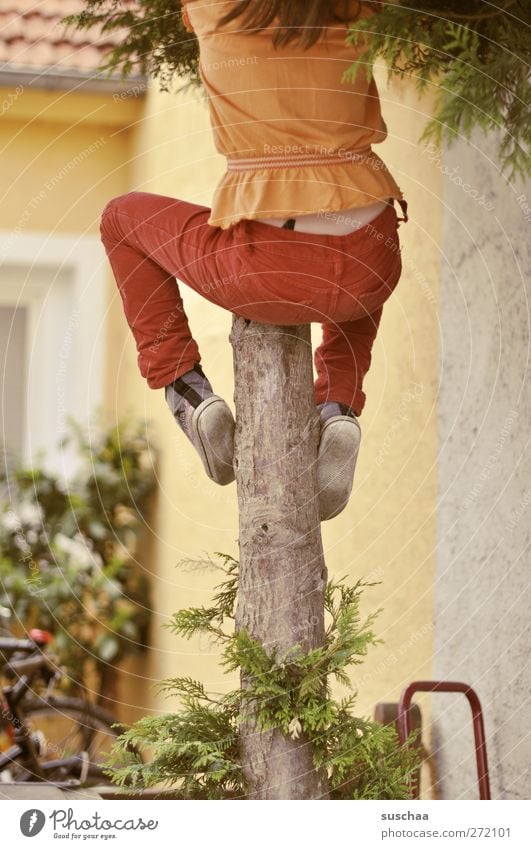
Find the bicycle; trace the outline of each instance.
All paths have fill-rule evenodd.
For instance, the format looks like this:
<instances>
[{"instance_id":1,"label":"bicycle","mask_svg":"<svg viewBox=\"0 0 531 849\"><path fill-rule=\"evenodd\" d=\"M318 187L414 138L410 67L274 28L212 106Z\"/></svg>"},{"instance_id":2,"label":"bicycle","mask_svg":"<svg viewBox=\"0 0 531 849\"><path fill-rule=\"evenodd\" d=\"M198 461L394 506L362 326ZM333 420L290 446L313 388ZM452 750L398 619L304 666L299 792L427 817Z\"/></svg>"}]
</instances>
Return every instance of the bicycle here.
<instances>
[{"instance_id":1,"label":"bicycle","mask_svg":"<svg viewBox=\"0 0 531 849\"><path fill-rule=\"evenodd\" d=\"M124 730L113 715L101 708L83 700L53 694L53 686L63 676L45 650L53 637L50 633L37 629L30 631L28 640L0 636L0 661L3 676L10 683L2 688L0 698L0 782L12 782L41 781L91 786L110 783L110 779L104 774L102 754ZM47 689L44 695L36 695L33 686L43 682Z\"/></svg>"}]
</instances>

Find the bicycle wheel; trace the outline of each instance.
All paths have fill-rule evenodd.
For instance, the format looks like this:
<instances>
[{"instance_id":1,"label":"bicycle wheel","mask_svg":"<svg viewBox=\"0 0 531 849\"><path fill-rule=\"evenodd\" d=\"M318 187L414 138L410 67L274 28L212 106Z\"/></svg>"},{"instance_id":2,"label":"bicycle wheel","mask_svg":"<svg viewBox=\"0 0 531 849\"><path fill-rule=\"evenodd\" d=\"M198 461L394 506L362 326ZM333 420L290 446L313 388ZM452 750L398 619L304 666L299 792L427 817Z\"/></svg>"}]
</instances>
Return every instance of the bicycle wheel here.
<instances>
[{"instance_id":1,"label":"bicycle wheel","mask_svg":"<svg viewBox=\"0 0 531 849\"><path fill-rule=\"evenodd\" d=\"M98 707L75 698L52 697L46 698L37 697L22 703L24 721L36 745L43 776L36 776L24 763L22 755L12 761L7 769L11 780L16 782L38 780L57 781L79 780L84 786L110 782L110 778L103 773L104 757L110 750L117 737L124 730L123 726L111 727L118 722L113 715Z\"/></svg>"}]
</instances>

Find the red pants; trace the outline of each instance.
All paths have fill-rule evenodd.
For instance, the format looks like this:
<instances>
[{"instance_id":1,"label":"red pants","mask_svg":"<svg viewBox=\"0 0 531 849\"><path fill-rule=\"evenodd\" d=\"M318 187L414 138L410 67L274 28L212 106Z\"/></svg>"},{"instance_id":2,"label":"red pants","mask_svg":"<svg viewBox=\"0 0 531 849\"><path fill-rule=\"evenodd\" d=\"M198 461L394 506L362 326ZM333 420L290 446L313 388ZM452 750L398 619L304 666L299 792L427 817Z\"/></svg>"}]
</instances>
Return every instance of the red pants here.
<instances>
[{"instance_id":1,"label":"red pants","mask_svg":"<svg viewBox=\"0 0 531 849\"><path fill-rule=\"evenodd\" d=\"M126 317L136 341L139 369L151 388L161 388L192 368L200 359L199 349L191 334L175 277L220 307L257 322L284 325L321 322L324 340L314 353L316 370L315 403L328 400L344 403L360 414L366 399L361 385L371 362L371 352L382 313L382 306L397 284L401 273L397 212L391 204L372 222L348 235L311 235L250 220L243 220L226 230L208 225L209 208L150 193L133 192L109 201L102 215L101 234L123 301Z\"/></svg>"}]
</instances>

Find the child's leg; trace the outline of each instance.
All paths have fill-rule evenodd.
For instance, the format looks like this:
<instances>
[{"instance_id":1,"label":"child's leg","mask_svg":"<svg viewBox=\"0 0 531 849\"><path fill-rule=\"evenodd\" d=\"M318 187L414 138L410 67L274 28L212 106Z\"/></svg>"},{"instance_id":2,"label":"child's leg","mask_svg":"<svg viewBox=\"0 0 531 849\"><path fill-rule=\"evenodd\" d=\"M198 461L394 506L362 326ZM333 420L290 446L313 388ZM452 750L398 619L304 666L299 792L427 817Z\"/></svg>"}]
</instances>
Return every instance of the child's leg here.
<instances>
[{"instance_id":1,"label":"child's leg","mask_svg":"<svg viewBox=\"0 0 531 849\"><path fill-rule=\"evenodd\" d=\"M230 275L220 273L230 266L232 235L208 225L209 209L167 197L135 192L115 199L108 204L102 216L101 234L122 298L126 317L136 341L140 371L152 389L165 387L166 400L177 423L193 444L210 479L223 486L233 481L234 418L226 402L214 394L211 386L199 365L200 356L197 344L192 338L175 277L179 278L216 304L228 308Z\"/></svg>"},{"instance_id":2,"label":"child's leg","mask_svg":"<svg viewBox=\"0 0 531 849\"><path fill-rule=\"evenodd\" d=\"M342 403L352 408L356 415L360 415L365 403L365 394L362 389L363 380L370 366L372 346L376 337L383 309L382 305L375 312L358 320L341 323L327 322L322 324L323 340L315 352L315 364L318 376L315 385L315 394L316 404L331 401Z\"/></svg>"},{"instance_id":3,"label":"child's leg","mask_svg":"<svg viewBox=\"0 0 531 849\"><path fill-rule=\"evenodd\" d=\"M140 192L133 192L111 201L104 210L101 223L101 236L122 297L125 314L137 345L139 369L152 389L162 388L192 369L201 360L198 347L191 334L176 280L176 275L209 300L225 307L225 285L213 285L220 277L219 263L230 261L230 239L228 232L207 225L210 209L171 198Z\"/></svg>"}]
</instances>

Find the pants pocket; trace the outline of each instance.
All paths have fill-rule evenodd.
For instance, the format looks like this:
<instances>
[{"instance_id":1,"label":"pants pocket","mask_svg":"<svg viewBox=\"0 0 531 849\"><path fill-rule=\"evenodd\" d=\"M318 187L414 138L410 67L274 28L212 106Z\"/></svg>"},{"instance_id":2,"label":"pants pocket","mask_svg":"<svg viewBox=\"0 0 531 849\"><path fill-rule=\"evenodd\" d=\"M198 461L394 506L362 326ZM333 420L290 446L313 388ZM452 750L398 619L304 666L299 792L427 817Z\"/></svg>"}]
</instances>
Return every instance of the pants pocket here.
<instances>
[{"instance_id":1,"label":"pants pocket","mask_svg":"<svg viewBox=\"0 0 531 849\"><path fill-rule=\"evenodd\" d=\"M351 311L359 313L346 320L352 320L373 313L381 307L394 291L400 279L402 268L400 253L398 247L388 262L383 267L376 262L373 273L361 281L354 281L352 285L348 285L348 278L346 274L342 287L343 296L339 300L344 305L350 304Z\"/></svg>"}]
</instances>

